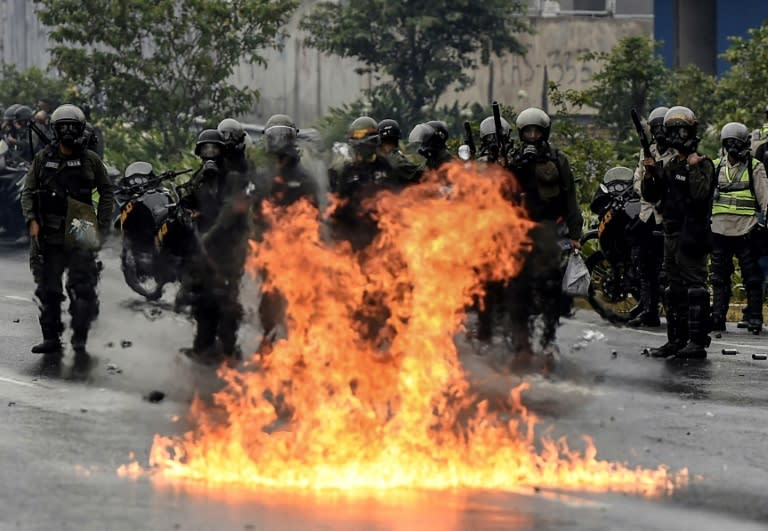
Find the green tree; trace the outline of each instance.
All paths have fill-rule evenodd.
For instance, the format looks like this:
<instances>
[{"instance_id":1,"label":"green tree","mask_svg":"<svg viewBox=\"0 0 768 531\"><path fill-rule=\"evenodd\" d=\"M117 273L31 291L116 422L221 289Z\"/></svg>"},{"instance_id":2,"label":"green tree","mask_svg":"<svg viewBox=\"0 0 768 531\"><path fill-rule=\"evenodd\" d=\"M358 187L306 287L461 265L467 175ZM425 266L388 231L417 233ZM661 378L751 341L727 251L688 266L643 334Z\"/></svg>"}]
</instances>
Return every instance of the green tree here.
<instances>
[{"instance_id":1,"label":"green tree","mask_svg":"<svg viewBox=\"0 0 768 531\"><path fill-rule=\"evenodd\" d=\"M36 0L40 20L50 29L52 63L66 78L77 85L83 98L91 102L104 118L134 123L139 130L157 130L161 136L157 150L165 156L177 158L182 147L189 144L194 117L201 115L207 117L238 114L250 108L258 94L255 90L233 86L229 80L240 60L264 65L263 49L277 45L284 24L297 6L297 0Z\"/></svg>"},{"instance_id":2,"label":"green tree","mask_svg":"<svg viewBox=\"0 0 768 531\"><path fill-rule=\"evenodd\" d=\"M739 121L755 128L764 121L763 113L768 100L766 93L768 82L768 21L764 21L761 27L749 30L749 38L730 37L730 46L723 56L730 64L730 68L720 79L717 92L720 101L718 107L720 119L719 125L732 121Z\"/></svg>"},{"instance_id":3,"label":"green tree","mask_svg":"<svg viewBox=\"0 0 768 531\"><path fill-rule=\"evenodd\" d=\"M631 108L635 108L641 116L646 116L651 107L659 102L655 100L663 91L669 71L664 65L662 58L654 54L660 44L645 36L628 36L623 38L608 52L590 52L581 56L584 61L597 61L602 63L602 68L593 76L594 86L585 92L586 103L598 110L598 118L602 124L611 128L616 134L615 139L617 143L625 142L631 138L633 126L629 117Z\"/></svg>"},{"instance_id":4,"label":"green tree","mask_svg":"<svg viewBox=\"0 0 768 531\"><path fill-rule=\"evenodd\" d=\"M400 109L401 115L413 121L423 118L426 109L434 109L439 98L452 85L458 90L467 87L472 81L471 71L489 62L491 54L500 55L507 53L523 54L526 50L515 35L530 30L522 15L524 3L508 0L488 0L484 2L469 0L349 0L345 2L320 2L302 21L300 27L310 34L305 43L324 52L343 57L355 58L362 63L357 73L374 75L379 84L375 90L377 98L404 102L408 109Z\"/></svg>"},{"instance_id":5,"label":"green tree","mask_svg":"<svg viewBox=\"0 0 768 531\"><path fill-rule=\"evenodd\" d=\"M72 88L62 79L49 76L41 69L33 67L21 72L13 65L0 64L0 105L7 106L14 103L19 103L32 106L41 98L50 98L60 103L68 96Z\"/></svg>"}]
</instances>

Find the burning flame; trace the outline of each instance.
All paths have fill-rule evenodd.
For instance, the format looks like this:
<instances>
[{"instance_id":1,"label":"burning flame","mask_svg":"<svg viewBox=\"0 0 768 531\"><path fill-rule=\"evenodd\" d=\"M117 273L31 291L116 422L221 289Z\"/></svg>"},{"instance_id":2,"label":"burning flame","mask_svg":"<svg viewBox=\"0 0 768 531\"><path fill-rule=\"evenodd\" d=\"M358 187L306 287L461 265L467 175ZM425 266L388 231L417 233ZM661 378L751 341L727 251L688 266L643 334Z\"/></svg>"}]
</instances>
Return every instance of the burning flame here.
<instances>
[{"instance_id":1,"label":"burning flame","mask_svg":"<svg viewBox=\"0 0 768 531\"><path fill-rule=\"evenodd\" d=\"M193 430L179 437L155 436L149 459L155 477L284 489L298 489L473 488L515 490L525 486L617 491L660 495L687 481L687 471L672 475L666 468L638 469L596 459L595 447L587 437L585 452L571 450L565 440L536 439L536 417L521 405L525 384L511 391L508 410L502 413L490 412L487 403L472 396L452 338L461 328L464 313L484 281L507 278L519 273L532 224L521 209L506 199L512 185L509 176L495 167L479 168L456 163L398 194L383 192L372 200L381 231L369 248L356 254L346 242L328 244L321 239L316 212L307 202L267 212L273 228L253 250L246 266L251 273L269 270L266 290L279 290L288 302L289 336L239 370L222 367L219 373L228 385L214 396L214 406L195 400L190 413ZM135 462L120 471L135 478L138 469Z\"/></svg>"}]
</instances>

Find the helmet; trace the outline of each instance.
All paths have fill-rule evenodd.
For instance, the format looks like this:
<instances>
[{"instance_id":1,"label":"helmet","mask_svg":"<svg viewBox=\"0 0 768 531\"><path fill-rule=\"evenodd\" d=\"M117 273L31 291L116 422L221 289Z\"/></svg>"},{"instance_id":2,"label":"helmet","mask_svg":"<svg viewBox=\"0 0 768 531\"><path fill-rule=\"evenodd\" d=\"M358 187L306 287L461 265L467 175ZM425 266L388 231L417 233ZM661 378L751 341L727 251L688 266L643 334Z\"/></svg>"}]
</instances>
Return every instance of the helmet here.
<instances>
[{"instance_id":1,"label":"helmet","mask_svg":"<svg viewBox=\"0 0 768 531\"><path fill-rule=\"evenodd\" d=\"M693 112L689 108L681 106L673 106L666 112L663 123L670 146L678 150L683 154L689 154L695 151L698 145L699 139L696 137L698 122Z\"/></svg>"},{"instance_id":2,"label":"helmet","mask_svg":"<svg viewBox=\"0 0 768 531\"><path fill-rule=\"evenodd\" d=\"M25 105L19 105L16 109L14 115L14 120L20 122L24 121L28 121L32 119L34 114L33 110L29 107Z\"/></svg>"},{"instance_id":3,"label":"helmet","mask_svg":"<svg viewBox=\"0 0 768 531\"><path fill-rule=\"evenodd\" d=\"M264 130L265 147L267 152L276 155L291 156L289 157L298 158L298 153L295 145L297 137L297 128L286 125L272 125Z\"/></svg>"},{"instance_id":4,"label":"helmet","mask_svg":"<svg viewBox=\"0 0 768 531\"><path fill-rule=\"evenodd\" d=\"M652 110L648 117L648 124L652 131L654 127L660 125L664 126L664 118L669 108L664 106L659 106Z\"/></svg>"},{"instance_id":5,"label":"helmet","mask_svg":"<svg viewBox=\"0 0 768 531\"><path fill-rule=\"evenodd\" d=\"M15 115L16 111L22 105L18 104L13 104L11 105L5 109L3 116L3 120L6 121L12 121L15 119Z\"/></svg>"},{"instance_id":6,"label":"helmet","mask_svg":"<svg viewBox=\"0 0 768 531\"><path fill-rule=\"evenodd\" d=\"M533 141L547 141L549 137L551 125L551 119L542 109L531 107L524 110L517 116L516 123L521 141L530 143ZM534 127L540 129L542 134L538 139L527 138L524 130L529 127Z\"/></svg>"},{"instance_id":7,"label":"helmet","mask_svg":"<svg viewBox=\"0 0 768 531\"><path fill-rule=\"evenodd\" d=\"M365 115L354 120L349 127L348 136L349 139L353 144L362 141L370 141L372 138L378 141L378 123L372 118Z\"/></svg>"},{"instance_id":8,"label":"helmet","mask_svg":"<svg viewBox=\"0 0 768 531\"><path fill-rule=\"evenodd\" d=\"M398 122L392 119L385 119L378 123L377 130L381 142L388 141L397 144L402 137L402 133Z\"/></svg>"},{"instance_id":9,"label":"helmet","mask_svg":"<svg viewBox=\"0 0 768 531\"><path fill-rule=\"evenodd\" d=\"M480 124L479 130L481 143L496 143L496 130L494 116L488 116ZM502 134L505 140L508 139L511 128L510 124L502 117L501 118Z\"/></svg>"},{"instance_id":10,"label":"helmet","mask_svg":"<svg viewBox=\"0 0 768 531\"><path fill-rule=\"evenodd\" d=\"M445 149L448 136L448 130L445 122L439 121L432 121L416 125L409 135L409 142L419 144L418 152L424 157L428 159L434 158L439 151Z\"/></svg>"},{"instance_id":11,"label":"helmet","mask_svg":"<svg viewBox=\"0 0 768 531\"><path fill-rule=\"evenodd\" d=\"M663 122L664 126L669 128L676 127L685 127L694 128L698 125L698 121L696 118L694 113L689 108L681 106L672 106L665 114Z\"/></svg>"},{"instance_id":12,"label":"helmet","mask_svg":"<svg viewBox=\"0 0 768 531\"><path fill-rule=\"evenodd\" d=\"M745 124L737 122L729 122L721 130L720 137L721 145L728 155L739 160L744 160L748 155L751 142L751 136L749 131Z\"/></svg>"},{"instance_id":13,"label":"helmet","mask_svg":"<svg viewBox=\"0 0 768 531\"><path fill-rule=\"evenodd\" d=\"M222 136L226 149L233 153L240 152L245 149L245 140L246 134L242 124L238 121L231 118L226 118L218 124L217 129Z\"/></svg>"},{"instance_id":14,"label":"helmet","mask_svg":"<svg viewBox=\"0 0 768 531\"><path fill-rule=\"evenodd\" d=\"M265 126L265 130L272 126L279 125L291 127L295 129L296 128L295 124L293 120L290 116L283 114L275 114L270 117L267 122Z\"/></svg>"},{"instance_id":15,"label":"helmet","mask_svg":"<svg viewBox=\"0 0 768 531\"><path fill-rule=\"evenodd\" d=\"M225 143L221 133L216 129L206 129L199 134L196 141L195 154L201 158L207 160L219 158L222 155Z\"/></svg>"},{"instance_id":16,"label":"helmet","mask_svg":"<svg viewBox=\"0 0 768 531\"><path fill-rule=\"evenodd\" d=\"M69 104L64 104L55 109L51 116L50 122L55 136L60 143L65 146L72 147L77 141L81 140L85 131L86 122L85 115L79 107Z\"/></svg>"},{"instance_id":17,"label":"helmet","mask_svg":"<svg viewBox=\"0 0 768 531\"><path fill-rule=\"evenodd\" d=\"M377 122L372 118L367 116L363 116L354 120L350 125L348 133L348 142L359 159L371 159L375 154L376 148L379 142Z\"/></svg>"}]
</instances>

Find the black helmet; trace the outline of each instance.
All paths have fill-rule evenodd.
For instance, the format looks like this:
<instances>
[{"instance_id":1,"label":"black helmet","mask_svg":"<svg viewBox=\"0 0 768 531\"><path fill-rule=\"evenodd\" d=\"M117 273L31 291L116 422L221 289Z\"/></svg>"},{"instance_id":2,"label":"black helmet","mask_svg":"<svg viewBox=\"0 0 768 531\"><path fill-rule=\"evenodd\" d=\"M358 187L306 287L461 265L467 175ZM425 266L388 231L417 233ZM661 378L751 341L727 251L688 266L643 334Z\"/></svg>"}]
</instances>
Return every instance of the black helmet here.
<instances>
[{"instance_id":1,"label":"black helmet","mask_svg":"<svg viewBox=\"0 0 768 531\"><path fill-rule=\"evenodd\" d=\"M540 109L535 107L531 107L524 110L517 116L516 123L519 135L521 141L530 143L530 138L526 139L525 128L534 127L540 129L542 133L541 137L536 141L548 141L551 127L551 120L547 113Z\"/></svg>"},{"instance_id":2,"label":"black helmet","mask_svg":"<svg viewBox=\"0 0 768 531\"><path fill-rule=\"evenodd\" d=\"M196 141L195 154L196 155L205 160L215 159L220 157L222 155L225 144L222 136L218 129L206 129L199 134Z\"/></svg>"},{"instance_id":3,"label":"black helmet","mask_svg":"<svg viewBox=\"0 0 768 531\"><path fill-rule=\"evenodd\" d=\"M246 133L241 123L233 118L226 118L219 123L217 128L223 139L225 147L230 153L238 153L244 151L246 143Z\"/></svg>"},{"instance_id":4,"label":"black helmet","mask_svg":"<svg viewBox=\"0 0 768 531\"><path fill-rule=\"evenodd\" d=\"M397 121L390 119L385 119L378 123L377 127L379 138L382 143L387 142L397 144L402 137L401 129Z\"/></svg>"},{"instance_id":5,"label":"black helmet","mask_svg":"<svg viewBox=\"0 0 768 531\"><path fill-rule=\"evenodd\" d=\"M85 115L79 107L69 104L64 104L55 109L51 116L50 122L56 139L64 146L71 147L82 140L85 131L86 123Z\"/></svg>"},{"instance_id":6,"label":"black helmet","mask_svg":"<svg viewBox=\"0 0 768 531\"><path fill-rule=\"evenodd\" d=\"M496 130L494 116L488 116L480 124L479 130L480 134L480 140L482 144L496 144ZM502 134L506 142L508 140L511 128L509 123L502 117L501 118Z\"/></svg>"},{"instance_id":7,"label":"black helmet","mask_svg":"<svg viewBox=\"0 0 768 531\"><path fill-rule=\"evenodd\" d=\"M23 122L28 121L32 119L34 115L34 111L29 107L25 105L19 105L16 109L14 115L14 120L16 121Z\"/></svg>"},{"instance_id":8,"label":"black helmet","mask_svg":"<svg viewBox=\"0 0 768 531\"><path fill-rule=\"evenodd\" d=\"M731 156L737 159L742 160L748 156L749 152L751 137L750 132L745 124L737 122L729 122L721 129L720 138L722 148Z\"/></svg>"},{"instance_id":9,"label":"black helmet","mask_svg":"<svg viewBox=\"0 0 768 531\"><path fill-rule=\"evenodd\" d=\"M3 116L3 121L7 121L9 122L14 120L16 111L22 104L13 104L5 109Z\"/></svg>"},{"instance_id":10,"label":"black helmet","mask_svg":"<svg viewBox=\"0 0 768 531\"><path fill-rule=\"evenodd\" d=\"M444 122L438 121L432 121L416 125L409 135L409 143L418 144L418 153L427 159L428 161L435 158L439 152L445 149L448 136L447 126Z\"/></svg>"},{"instance_id":11,"label":"black helmet","mask_svg":"<svg viewBox=\"0 0 768 531\"><path fill-rule=\"evenodd\" d=\"M681 106L672 106L665 114L663 123L670 146L685 154L689 154L695 151L698 145L697 131L698 121L691 109Z\"/></svg>"}]
</instances>

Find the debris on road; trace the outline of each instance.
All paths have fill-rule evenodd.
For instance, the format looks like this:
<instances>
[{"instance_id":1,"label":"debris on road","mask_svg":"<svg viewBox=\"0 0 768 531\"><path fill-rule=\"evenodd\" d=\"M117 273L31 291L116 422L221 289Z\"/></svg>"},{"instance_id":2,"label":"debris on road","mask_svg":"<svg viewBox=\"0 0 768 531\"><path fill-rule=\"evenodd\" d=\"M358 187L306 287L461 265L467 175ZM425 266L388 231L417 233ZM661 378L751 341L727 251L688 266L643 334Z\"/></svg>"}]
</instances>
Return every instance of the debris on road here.
<instances>
[{"instance_id":1,"label":"debris on road","mask_svg":"<svg viewBox=\"0 0 768 531\"><path fill-rule=\"evenodd\" d=\"M11 407L16 405L16 402L15 401L11 401L9 402L8 403L8 407Z\"/></svg>"},{"instance_id":2,"label":"debris on road","mask_svg":"<svg viewBox=\"0 0 768 531\"><path fill-rule=\"evenodd\" d=\"M154 390L149 393L142 398L151 403L158 403L162 401L165 397L165 393L161 391Z\"/></svg>"},{"instance_id":3,"label":"debris on road","mask_svg":"<svg viewBox=\"0 0 768 531\"><path fill-rule=\"evenodd\" d=\"M14 323L19 323L20 321L20 319L18 318L16 318L11 321Z\"/></svg>"},{"instance_id":4,"label":"debris on road","mask_svg":"<svg viewBox=\"0 0 768 531\"><path fill-rule=\"evenodd\" d=\"M132 346L132 341L126 340L122 340L120 343L121 347L124 348L128 348Z\"/></svg>"},{"instance_id":5,"label":"debris on road","mask_svg":"<svg viewBox=\"0 0 768 531\"><path fill-rule=\"evenodd\" d=\"M739 353L740 352L736 349L722 349L722 354L725 355L735 355Z\"/></svg>"},{"instance_id":6,"label":"debris on road","mask_svg":"<svg viewBox=\"0 0 768 531\"><path fill-rule=\"evenodd\" d=\"M120 374L124 371L120 368L116 365L117 364L111 363L107 365L106 370L108 373L113 374Z\"/></svg>"},{"instance_id":7,"label":"debris on road","mask_svg":"<svg viewBox=\"0 0 768 531\"><path fill-rule=\"evenodd\" d=\"M109 348L113 348L114 346L114 342L111 341L107 343L106 342L105 347Z\"/></svg>"},{"instance_id":8,"label":"debris on road","mask_svg":"<svg viewBox=\"0 0 768 531\"><path fill-rule=\"evenodd\" d=\"M760 360L762 361L768 359L768 355L762 354L752 354L752 359L755 360Z\"/></svg>"},{"instance_id":9,"label":"debris on road","mask_svg":"<svg viewBox=\"0 0 768 531\"><path fill-rule=\"evenodd\" d=\"M613 350L611 353L611 357L613 358L617 358L618 353L616 352L618 351Z\"/></svg>"},{"instance_id":10,"label":"debris on road","mask_svg":"<svg viewBox=\"0 0 768 531\"><path fill-rule=\"evenodd\" d=\"M646 348L643 348L642 353L643 356L650 356L650 350L648 347L644 347Z\"/></svg>"},{"instance_id":11,"label":"debris on road","mask_svg":"<svg viewBox=\"0 0 768 531\"><path fill-rule=\"evenodd\" d=\"M582 339L586 341L600 341L605 339L605 335L602 332L594 330L585 330L582 335Z\"/></svg>"}]
</instances>

